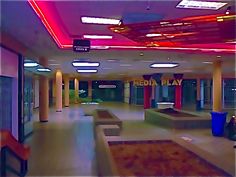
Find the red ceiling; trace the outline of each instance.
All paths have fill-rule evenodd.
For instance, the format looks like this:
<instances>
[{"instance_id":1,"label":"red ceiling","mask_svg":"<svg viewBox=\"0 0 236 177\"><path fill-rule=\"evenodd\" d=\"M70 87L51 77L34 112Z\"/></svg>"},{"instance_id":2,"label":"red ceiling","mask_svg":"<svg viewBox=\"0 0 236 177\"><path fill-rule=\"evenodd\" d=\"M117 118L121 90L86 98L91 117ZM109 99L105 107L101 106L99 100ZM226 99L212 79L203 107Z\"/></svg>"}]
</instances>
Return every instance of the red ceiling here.
<instances>
[{"instance_id":1,"label":"red ceiling","mask_svg":"<svg viewBox=\"0 0 236 177\"><path fill-rule=\"evenodd\" d=\"M225 43L229 40L235 40L235 15L231 16L233 18L226 18L221 22L217 22L217 17L222 15L210 15L202 17L192 17L172 20L168 20L169 24L184 23L189 25L165 26L160 25L160 22L144 23L124 25L123 27L129 31L124 31L120 30L119 34L125 36L128 40L119 41L111 40L91 40L92 47L102 47L106 46L112 49L145 49L182 50L212 52L225 52L229 53L236 52L235 48L235 44ZM69 34L57 13L55 13L57 10L53 3L55 2L28 0L29 3L41 20L44 25L59 47L63 49L72 48L73 37ZM148 32L158 32L162 34L170 34L173 38L167 36L163 37L148 38L144 35ZM120 26L114 26L111 28L115 35L114 29L120 28Z\"/></svg>"}]
</instances>

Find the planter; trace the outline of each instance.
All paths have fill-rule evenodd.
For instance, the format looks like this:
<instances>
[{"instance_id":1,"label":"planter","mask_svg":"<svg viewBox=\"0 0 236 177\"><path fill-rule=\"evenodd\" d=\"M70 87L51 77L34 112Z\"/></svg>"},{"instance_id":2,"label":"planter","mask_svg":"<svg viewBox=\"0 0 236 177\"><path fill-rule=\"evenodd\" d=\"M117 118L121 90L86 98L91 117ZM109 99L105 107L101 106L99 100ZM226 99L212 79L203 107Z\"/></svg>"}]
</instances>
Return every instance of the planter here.
<instances>
[{"instance_id":1,"label":"planter","mask_svg":"<svg viewBox=\"0 0 236 177\"><path fill-rule=\"evenodd\" d=\"M227 112L211 112L212 120L212 132L213 136L222 136L224 135L224 131L226 120Z\"/></svg>"}]
</instances>

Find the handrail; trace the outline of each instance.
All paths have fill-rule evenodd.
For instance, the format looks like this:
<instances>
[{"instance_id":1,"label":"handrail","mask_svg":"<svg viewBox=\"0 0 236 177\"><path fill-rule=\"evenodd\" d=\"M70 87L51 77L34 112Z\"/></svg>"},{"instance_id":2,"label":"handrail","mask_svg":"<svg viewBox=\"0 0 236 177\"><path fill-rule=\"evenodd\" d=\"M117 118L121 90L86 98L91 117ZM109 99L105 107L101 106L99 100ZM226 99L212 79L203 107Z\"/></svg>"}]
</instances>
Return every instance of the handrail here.
<instances>
[{"instance_id":1,"label":"handrail","mask_svg":"<svg viewBox=\"0 0 236 177\"><path fill-rule=\"evenodd\" d=\"M3 147L7 147L12 151L20 158L23 160L28 160L30 153L30 147L26 145L20 144L8 130L0 130L0 144L1 150Z\"/></svg>"},{"instance_id":2,"label":"handrail","mask_svg":"<svg viewBox=\"0 0 236 177\"><path fill-rule=\"evenodd\" d=\"M0 130L0 135L1 161L1 176L5 177L7 174L7 170L9 170L14 173L22 177L26 175L28 168L28 160L30 153L30 147L26 145L20 144L14 137L9 130ZM17 171L13 168L7 164L6 156L8 151L20 161L20 172Z\"/></svg>"}]
</instances>

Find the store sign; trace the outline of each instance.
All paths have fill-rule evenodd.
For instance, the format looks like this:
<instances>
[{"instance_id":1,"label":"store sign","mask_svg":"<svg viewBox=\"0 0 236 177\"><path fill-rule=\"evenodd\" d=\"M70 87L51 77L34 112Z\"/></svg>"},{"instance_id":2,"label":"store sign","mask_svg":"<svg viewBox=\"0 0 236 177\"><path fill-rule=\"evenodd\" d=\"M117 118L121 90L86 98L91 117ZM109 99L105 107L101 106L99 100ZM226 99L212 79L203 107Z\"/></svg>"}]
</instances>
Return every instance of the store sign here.
<instances>
[{"instance_id":1,"label":"store sign","mask_svg":"<svg viewBox=\"0 0 236 177\"><path fill-rule=\"evenodd\" d=\"M99 88L116 88L116 85L99 85Z\"/></svg>"},{"instance_id":2,"label":"store sign","mask_svg":"<svg viewBox=\"0 0 236 177\"><path fill-rule=\"evenodd\" d=\"M152 79L150 80L134 80L133 82L135 87L136 86L154 86L161 85L154 80ZM182 79L162 79L161 82L160 82L162 86L174 86L181 85L182 83Z\"/></svg>"}]
</instances>

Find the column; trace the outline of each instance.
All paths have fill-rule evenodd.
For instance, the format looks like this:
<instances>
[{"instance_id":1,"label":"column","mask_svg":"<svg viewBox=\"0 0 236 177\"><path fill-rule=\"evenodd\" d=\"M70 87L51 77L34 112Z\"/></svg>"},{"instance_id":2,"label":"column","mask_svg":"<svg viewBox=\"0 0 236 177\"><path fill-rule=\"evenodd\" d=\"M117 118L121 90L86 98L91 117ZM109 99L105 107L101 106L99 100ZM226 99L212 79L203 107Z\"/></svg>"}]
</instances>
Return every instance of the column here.
<instances>
[{"instance_id":1,"label":"column","mask_svg":"<svg viewBox=\"0 0 236 177\"><path fill-rule=\"evenodd\" d=\"M88 98L92 99L92 81L88 81Z\"/></svg>"},{"instance_id":2,"label":"column","mask_svg":"<svg viewBox=\"0 0 236 177\"><path fill-rule=\"evenodd\" d=\"M196 90L197 92L197 94L196 97L197 95L196 100L196 108L197 112L199 110L201 110L201 79L199 78L195 79L197 80Z\"/></svg>"},{"instance_id":3,"label":"column","mask_svg":"<svg viewBox=\"0 0 236 177\"><path fill-rule=\"evenodd\" d=\"M78 94L79 90L79 82L77 78L75 78L74 81L74 90L75 100L74 100L76 105L76 103L78 103L79 92Z\"/></svg>"},{"instance_id":4,"label":"column","mask_svg":"<svg viewBox=\"0 0 236 177\"><path fill-rule=\"evenodd\" d=\"M152 92L151 86L147 85L149 86L144 86L144 109L149 109L151 106L151 90ZM152 75L143 75L143 78L146 80L150 80L151 76Z\"/></svg>"},{"instance_id":5,"label":"column","mask_svg":"<svg viewBox=\"0 0 236 177\"><path fill-rule=\"evenodd\" d=\"M177 109L181 109L182 107L182 85L176 85L175 88L175 108ZM183 78L183 74L174 74L174 78L177 79L181 79Z\"/></svg>"},{"instance_id":6,"label":"column","mask_svg":"<svg viewBox=\"0 0 236 177\"><path fill-rule=\"evenodd\" d=\"M69 107L69 76L66 75L64 78L64 103L65 107Z\"/></svg>"},{"instance_id":7,"label":"column","mask_svg":"<svg viewBox=\"0 0 236 177\"><path fill-rule=\"evenodd\" d=\"M159 101L160 89L161 81L162 73L156 73L152 75L152 78L156 81L157 85L158 86L152 86L152 107L156 108L154 107L158 106L155 104Z\"/></svg>"},{"instance_id":8,"label":"column","mask_svg":"<svg viewBox=\"0 0 236 177\"><path fill-rule=\"evenodd\" d=\"M56 95L56 81L54 77L53 80L53 85L52 88L53 86L52 90L53 100L53 105L55 105Z\"/></svg>"},{"instance_id":9,"label":"column","mask_svg":"<svg viewBox=\"0 0 236 177\"><path fill-rule=\"evenodd\" d=\"M48 122L49 103L49 80L47 76L41 75L39 77L39 118L40 122ZM40 58L39 62L42 66L47 67L48 65L48 60L45 58Z\"/></svg>"},{"instance_id":10,"label":"column","mask_svg":"<svg viewBox=\"0 0 236 177\"><path fill-rule=\"evenodd\" d=\"M219 61L217 61L213 63L213 111L216 112L221 112L222 110L222 79L221 62Z\"/></svg>"},{"instance_id":11,"label":"column","mask_svg":"<svg viewBox=\"0 0 236 177\"><path fill-rule=\"evenodd\" d=\"M62 110L62 72L59 70L57 70L56 73L55 78L56 76L56 112L61 112Z\"/></svg>"}]
</instances>

